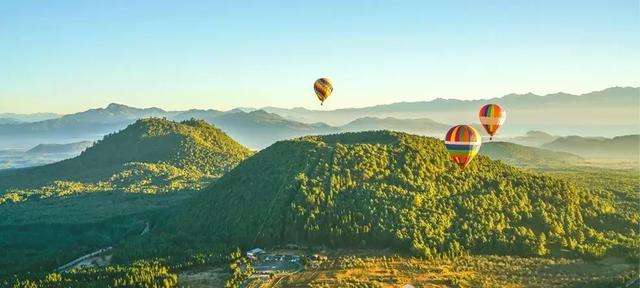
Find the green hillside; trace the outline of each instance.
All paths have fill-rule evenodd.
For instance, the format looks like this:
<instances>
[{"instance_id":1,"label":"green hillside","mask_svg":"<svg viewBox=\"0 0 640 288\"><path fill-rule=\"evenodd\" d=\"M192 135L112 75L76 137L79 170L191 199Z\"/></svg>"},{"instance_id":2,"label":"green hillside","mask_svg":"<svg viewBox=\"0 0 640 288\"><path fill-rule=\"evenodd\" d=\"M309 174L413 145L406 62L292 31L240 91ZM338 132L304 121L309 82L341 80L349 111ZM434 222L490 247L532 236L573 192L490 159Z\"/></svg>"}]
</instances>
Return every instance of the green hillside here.
<instances>
[{"instance_id":1,"label":"green hillside","mask_svg":"<svg viewBox=\"0 0 640 288\"><path fill-rule=\"evenodd\" d=\"M203 121L191 120L179 123L157 118L150 118L137 121L118 133L108 135L77 157L44 166L8 171L0 175L0 191L12 188L33 188L45 185L55 185L61 181L68 181L106 185L105 182L116 183L139 181L146 173L160 176L183 174L190 177L219 177L253 152L239 144L218 129Z\"/></svg>"},{"instance_id":2,"label":"green hillside","mask_svg":"<svg viewBox=\"0 0 640 288\"><path fill-rule=\"evenodd\" d=\"M569 165L578 164L584 160L578 156L569 153L552 151L543 149L525 146L507 142L488 142L482 144L481 148L479 153L495 160L499 160L511 165L522 167L535 167L539 168L562 167Z\"/></svg>"},{"instance_id":3,"label":"green hillside","mask_svg":"<svg viewBox=\"0 0 640 288\"><path fill-rule=\"evenodd\" d=\"M0 176L0 182L6 192L0 195L0 258L0 277L22 272L49 271L84 254L109 246L116 245L131 237L139 237L147 222L151 224L162 215L169 213L200 189L253 153L239 144L218 129L202 121L190 120L179 123L157 118L151 118L138 121L118 133L107 136L75 158L39 167L8 171Z\"/></svg>"},{"instance_id":4,"label":"green hillside","mask_svg":"<svg viewBox=\"0 0 640 288\"><path fill-rule=\"evenodd\" d=\"M480 156L465 170L461 170L450 160L442 142L435 139L394 132L382 131L306 137L277 143L249 158L194 198L190 205L167 225L158 229L170 235L169 246L184 245L191 247L216 243L232 243L246 247L288 243L296 243L337 247L358 247L367 246L393 248L426 257L442 254L453 255L476 253L527 255L563 254L596 257L611 253L632 256L638 247L637 211L618 213L608 196L591 195L584 189L562 179L524 171Z\"/></svg>"}]
</instances>

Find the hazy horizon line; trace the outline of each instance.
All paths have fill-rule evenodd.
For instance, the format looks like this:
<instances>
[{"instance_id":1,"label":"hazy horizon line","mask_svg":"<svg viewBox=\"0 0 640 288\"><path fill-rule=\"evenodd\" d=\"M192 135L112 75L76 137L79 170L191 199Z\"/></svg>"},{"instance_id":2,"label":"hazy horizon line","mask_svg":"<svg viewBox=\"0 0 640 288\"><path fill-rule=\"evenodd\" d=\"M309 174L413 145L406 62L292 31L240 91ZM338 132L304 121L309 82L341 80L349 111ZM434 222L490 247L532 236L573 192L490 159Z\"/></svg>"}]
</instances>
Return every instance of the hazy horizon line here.
<instances>
[{"instance_id":1,"label":"hazy horizon line","mask_svg":"<svg viewBox=\"0 0 640 288\"><path fill-rule=\"evenodd\" d=\"M515 92L498 96L482 98L482 97L471 99L436 97L428 100L406 101L394 101L385 103L381 103L369 105L344 107L324 110L318 109L324 107L319 105L315 108L311 108L303 106L274 106L270 105L266 106L256 107L248 105L244 106L238 106L228 109L219 109L212 107L198 107L183 109L174 109L157 106L141 106L131 105L118 101L109 102L100 106L94 106L68 113L51 111L42 111L23 113L7 111L0 111L0 114L31 115L44 114L55 114L61 116L74 114L96 109L106 108L112 104L120 105L138 109L160 109L166 112L176 112L192 110L214 110L224 112L240 109L245 109L262 110L266 108L287 109L305 109L315 111L333 111L349 109L358 109L404 103L409 103L432 102L438 100L456 100L466 102L484 100L498 99L513 95L521 96L528 95L533 95L541 97L545 97L560 94L566 94L576 96L581 96L596 92L601 92L610 89L619 88L623 89L625 88L640 89L640 86L624 85L616 85L597 90L576 94L563 91L552 92L543 94L537 94L532 92L520 93Z\"/></svg>"}]
</instances>

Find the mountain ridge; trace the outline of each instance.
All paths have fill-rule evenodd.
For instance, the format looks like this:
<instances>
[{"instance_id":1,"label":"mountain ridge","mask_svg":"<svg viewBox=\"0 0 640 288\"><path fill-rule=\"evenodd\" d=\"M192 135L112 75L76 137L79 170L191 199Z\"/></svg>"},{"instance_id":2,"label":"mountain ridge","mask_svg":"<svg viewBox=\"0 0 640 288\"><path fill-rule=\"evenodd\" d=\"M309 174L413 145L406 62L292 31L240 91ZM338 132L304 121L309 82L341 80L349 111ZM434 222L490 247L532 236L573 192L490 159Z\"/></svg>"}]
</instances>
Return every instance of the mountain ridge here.
<instances>
[{"instance_id":1,"label":"mountain ridge","mask_svg":"<svg viewBox=\"0 0 640 288\"><path fill-rule=\"evenodd\" d=\"M494 102L507 99L508 100L530 99L537 100L555 100L551 98L561 99L564 101L571 101L575 99L563 99L563 98L586 97L584 98L595 97L601 97L601 94L612 92L619 96L626 97L635 93L640 93L640 87L626 86L615 86L596 91L589 92L581 94L572 94L563 92L549 93L544 95L540 95L529 92L523 94L515 93L511 93L503 96L479 99L466 99L444 98L435 98L431 100L419 101L406 101L394 102L386 104L380 104L355 108L340 108L332 110L324 110L308 109L303 107L283 108L273 106L269 106L258 108L266 111L273 110L288 110L304 112L340 112L354 110L359 110L376 109L395 105L402 106L410 106L422 104L454 102L459 103L469 103Z\"/></svg>"},{"instance_id":2,"label":"mountain ridge","mask_svg":"<svg viewBox=\"0 0 640 288\"><path fill-rule=\"evenodd\" d=\"M407 119L427 118L436 122L455 124L464 123L477 125L477 110L480 104L490 101L500 102L508 112L506 123L500 128L498 138L521 134L531 130L542 130L554 135L590 135L611 136L640 133L640 128L633 124L640 116L640 96L640 87L615 87L579 95L558 93L539 96L532 94L511 94L501 97L478 100L459 100L438 98L430 101L404 102L360 108L351 108L331 110L309 110L299 107L288 109L266 107L258 110L246 108L226 111L194 109L185 111L167 111L154 107L141 109L115 103L106 106L35 123L0 124L0 142L7 148L26 147L45 142L66 142L82 140L95 140L105 134L119 130L139 118L152 117L163 117L178 121L199 118L218 126L253 149L261 149L276 141L305 135L335 133L341 131L354 131L349 126L352 122L365 117L372 118ZM433 136L436 131L419 130L410 127L415 120L409 120L400 126L389 123L379 129L391 129ZM238 123L231 123L230 119L237 118ZM378 129L374 124L370 129ZM545 111L543 118L540 111Z\"/></svg>"},{"instance_id":3,"label":"mountain ridge","mask_svg":"<svg viewBox=\"0 0 640 288\"><path fill-rule=\"evenodd\" d=\"M343 125L357 118L368 116L381 117L414 118L426 117L442 123L478 123L477 114L480 106L489 103L498 103L507 110L507 119L500 131L501 135L518 135L530 130L542 130L558 135L568 135L572 134L613 136L625 134L640 133L640 129L634 124L640 116L640 110L635 107L640 106L640 87L612 87L602 90L576 95L565 93L548 94L544 96L529 94L513 94L486 99L464 100L438 98L428 101L403 102L357 108L346 108L330 110L287 109L270 107L265 107L264 110L282 115L287 118L303 122L321 121L331 125Z\"/></svg>"}]
</instances>

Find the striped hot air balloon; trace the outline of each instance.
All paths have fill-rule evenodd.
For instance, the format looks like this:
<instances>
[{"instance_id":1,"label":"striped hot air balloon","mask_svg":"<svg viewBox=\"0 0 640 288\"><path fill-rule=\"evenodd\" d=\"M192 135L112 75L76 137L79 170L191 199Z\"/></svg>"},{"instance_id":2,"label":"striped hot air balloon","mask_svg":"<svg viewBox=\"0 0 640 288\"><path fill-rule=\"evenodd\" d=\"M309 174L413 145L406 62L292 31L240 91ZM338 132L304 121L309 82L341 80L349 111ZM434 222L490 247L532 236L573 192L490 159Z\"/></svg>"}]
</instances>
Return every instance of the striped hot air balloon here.
<instances>
[{"instance_id":1,"label":"striped hot air balloon","mask_svg":"<svg viewBox=\"0 0 640 288\"><path fill-rule=\"evenodd\" d=\"M333 90L333 86L330 80L326 78L321 78L317 80L316 80L314 84L314 89L316 94L322 105L325 100L329 97Z\"/></svg>"},{"instance_id":2,"label":"striped hot air balloon","mask_svg":"<svg viewBox=\"0 0 640 288\"><path fill-rule=\"evenodd\" d=\"M461 168L465 168L472 160L476 156L481 145L481 138L478 133L473 127L466 125L458 125L451 128L447 133L445 137L445 145L453 161Z\"/></svg>"},{"instance_id":3,"label":"striped hot air balloon","mask_svg":"<svg viewBox=\"0 0 640 288\"><path fill-rule=\"evenodd\" d=\"M500 105L496 104L488 104L481 107L479 114L480 121L485 130L490 136L490 141L496 133L499 128L504 122L506 118L506 112Z\"/></svg>"}]
</instances>

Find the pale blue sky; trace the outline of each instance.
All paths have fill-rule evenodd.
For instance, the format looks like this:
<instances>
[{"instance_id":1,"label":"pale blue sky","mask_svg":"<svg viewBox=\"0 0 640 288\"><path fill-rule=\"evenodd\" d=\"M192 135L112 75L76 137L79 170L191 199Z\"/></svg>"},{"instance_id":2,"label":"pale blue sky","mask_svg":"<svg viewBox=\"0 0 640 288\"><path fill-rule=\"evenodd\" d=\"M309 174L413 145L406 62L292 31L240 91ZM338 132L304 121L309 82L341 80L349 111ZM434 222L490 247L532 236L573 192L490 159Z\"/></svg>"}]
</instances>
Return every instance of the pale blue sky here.
<instances>
[{"instance_id":1,"label":"pale blue sky","mask_svg":"<svg viewBox=\"0 0 640 288\"><path fill-rule=\"evenodd\" d=\"M0 112L51 112L67 113L103 106L115 102L141 107L157 106L166 109L257 107L267 106L320 108L312 90L312 82L319 77L330 77L334 82L335 92L322 109L364 106L402 101L430 100L437 97L466 99L494 97L514 92L543 94L557 92L582 93L614 86L640 86L640 14L639 1L278 1L79 1L1 0L0 5Z\"/></svg>"}]
</instances>

